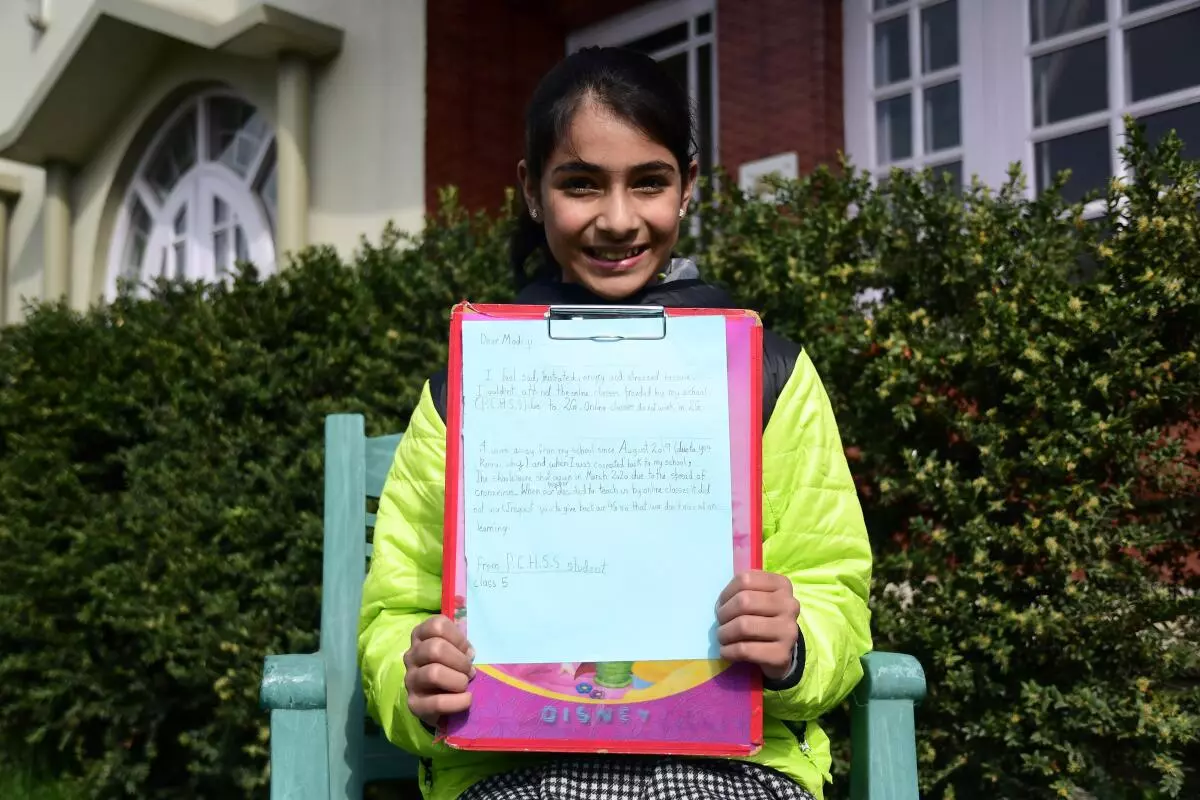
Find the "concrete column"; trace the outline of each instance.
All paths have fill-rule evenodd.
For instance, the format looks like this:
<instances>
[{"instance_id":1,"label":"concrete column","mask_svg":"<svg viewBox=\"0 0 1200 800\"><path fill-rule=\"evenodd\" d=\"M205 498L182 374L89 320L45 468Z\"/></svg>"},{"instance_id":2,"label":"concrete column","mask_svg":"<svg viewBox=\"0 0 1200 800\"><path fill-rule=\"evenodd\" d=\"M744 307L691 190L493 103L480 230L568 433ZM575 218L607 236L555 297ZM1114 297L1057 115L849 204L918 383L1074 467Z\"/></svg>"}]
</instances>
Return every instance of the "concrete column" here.
<instances>
[{"instance_id":1,"label":"concrete column","mask_svg":"<svg viewBox=\"0 0 1200 800\"><path fill-rule=\"evenodd\" d=\"M0 174L0 327L10 322L8 313L10 274L10 233L11 211L21 194L21 182L18 178Z\"/></svg>"},{"instance_id":2,"label":"concrete column","mask_svg":"<svg viewBox=\"0 0 1200 800\"><path fill-rule=\"evenodd\" d=\"M308 60L298 55L285 53L279 57L277 79L277 208L276 255L281 265L287 253L293 253L308 246L309 187L309 173L308 169L312 67Z\"/></svg>"},{"instance_id":3,"label":"concrete column","mask_svg":"<svg viewBox=\"0 0 1200 800\"><path fill-rule=\"evenodd\" d=\"M71 173L68 165L61 162L50 162L45 165L45 189L43 206L44 260L44 280L43 299L54 302L70 295L72 248L72 213L70 203Z\"/></svg>"},{"instance_id":4,"label":"concrete column","mask_svg":"<svg viewBox=\"0 0 1200 800\"><path fill-rule=\"evenodd\" d=\"M0 192L0 326L6 325L7 321L9 273L8 239L9 221L9 203L8 198Z\"/></svg>"}]
</instances>

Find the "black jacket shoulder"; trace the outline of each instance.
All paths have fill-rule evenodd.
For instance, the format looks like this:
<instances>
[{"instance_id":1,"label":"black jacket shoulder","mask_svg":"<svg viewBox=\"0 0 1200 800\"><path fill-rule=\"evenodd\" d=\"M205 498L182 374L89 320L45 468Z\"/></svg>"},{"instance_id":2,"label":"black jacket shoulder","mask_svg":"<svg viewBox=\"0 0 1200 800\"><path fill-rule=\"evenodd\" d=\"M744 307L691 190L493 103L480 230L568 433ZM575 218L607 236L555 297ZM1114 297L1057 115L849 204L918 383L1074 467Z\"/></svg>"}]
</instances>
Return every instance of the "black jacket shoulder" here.
<instances>
[{"instance_id":1,"label":"black jacket shoulder","mask_svg":"<svg viewBox=\"0 0 1200 800\"><path fill-rule=\"evenodd\" d=\"M763 405L762 422L764 431L777 402L793 372L802 351L802 346L765 328L763 334Z\"/></svg>"}]
</instances>

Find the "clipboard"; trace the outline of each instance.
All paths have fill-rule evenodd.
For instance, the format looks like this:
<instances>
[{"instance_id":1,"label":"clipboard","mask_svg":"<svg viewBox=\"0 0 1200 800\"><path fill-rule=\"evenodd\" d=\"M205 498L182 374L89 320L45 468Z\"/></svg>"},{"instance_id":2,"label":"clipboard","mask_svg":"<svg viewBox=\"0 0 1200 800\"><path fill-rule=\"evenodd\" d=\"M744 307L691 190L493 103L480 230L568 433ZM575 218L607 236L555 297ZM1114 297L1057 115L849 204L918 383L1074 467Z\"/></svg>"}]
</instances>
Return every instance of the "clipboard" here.
<instances>
[{"instance_id":1,"label":"clipboard","mask_svg":"<svg viewBox=\"0 0 1200 800\"><path fill-rule=\"evenodd\" d=\"M483 751L648 754L738 757L752 755L762 747L762 673L752 664L732 664L716 659L688 659L676 661L479 664L471 685L472 709L443 719L436 738L454 749ZM756 313L745 310L615 306L476 305L462 301L451 310L447 398L447 433L442 612L468 629L467 587L471 572L466 554L468 505L465 495L464 436L464 323L523 322L549 341L607 349L618 354L623 341L663 339L671 334L672 320L710 316L723 320L729 429L730 543L734 571L762 568L762 325ZM621 319L621 326L606 324Z\"/></svg>"}]
</instances>

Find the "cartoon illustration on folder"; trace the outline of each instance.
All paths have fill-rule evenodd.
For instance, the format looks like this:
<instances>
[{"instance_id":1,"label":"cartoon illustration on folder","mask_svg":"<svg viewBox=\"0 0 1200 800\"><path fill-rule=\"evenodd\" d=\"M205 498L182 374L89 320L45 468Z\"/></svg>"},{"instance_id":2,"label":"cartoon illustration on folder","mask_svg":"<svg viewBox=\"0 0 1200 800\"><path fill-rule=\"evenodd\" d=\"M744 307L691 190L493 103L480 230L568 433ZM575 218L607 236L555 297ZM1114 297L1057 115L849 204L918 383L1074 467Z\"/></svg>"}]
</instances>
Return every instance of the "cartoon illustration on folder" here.
<instances>
[{"instance_id":1,"label":"cartoon illustration on folder","mask_svg":"<svg viewBox=\"0 0 1200 800\"><path fill-rule=\"evenodd\" d=\"M654 661L650 662L610 662L567 664L492 665L485 668L489 673L515 688L563 702L618 702L627 703L658 699L683 692L710 680L726 666L720 661Z\"/></svg>"}]
</instances>

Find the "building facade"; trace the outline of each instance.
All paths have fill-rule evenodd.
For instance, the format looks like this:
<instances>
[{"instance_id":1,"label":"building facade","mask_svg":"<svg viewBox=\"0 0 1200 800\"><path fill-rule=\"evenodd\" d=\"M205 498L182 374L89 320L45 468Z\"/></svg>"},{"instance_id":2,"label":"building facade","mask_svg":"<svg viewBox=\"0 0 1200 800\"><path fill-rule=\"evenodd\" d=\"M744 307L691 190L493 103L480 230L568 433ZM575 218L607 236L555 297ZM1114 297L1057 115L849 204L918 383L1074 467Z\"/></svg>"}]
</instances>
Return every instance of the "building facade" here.
<instances>
[{"instance_id":1,"label":"building facade","mask_svg":"<svg viewBox=\"0 0 1200 800\"><path fill-rule=\"evenodd\" d=\"M525 102L541 74L568 51L595 43L633 46L658 58L690 90L699 119L702 168L719 163L749 188L763 173L799 174L845 155L881 176L891 169L929 167L998 185L1013 161L1023 164L1033 192L1070 167L1069 195L1099 186L1122 170L1118 150L1125 113L1143 120L1153 138L1174 127L1200 157L1200 19L1199 0L438 0L21 0L0 5L0 322L18 320L22 298L66 297L78 308L111 296L121 276L219 277L244 258L269 271L307 243L332 244L348 256L362 236L376 237L389 220L408 230L419 228L443 186L455 185L467 207L495 208L515 182Z\"/></svg>"},{"instance_id":2,"label":"building facade","mask_svg":"<svg viewBox=\"0 0 1200 800\"><path fill-rule=\"evenodd\" d=\"M420 226L423 212L425 3L412 0L95 0L24 0L0 4L0 192L5 193L0 320L18 321L23 298L65 297L81 308L113 294L119 276L182 275L213 278L228 270L236 257L247 257L269 270L309 242L332 242L349 251L362 233L377 234L389 219L408 229Z\"/></svg>"}]
</instances>

